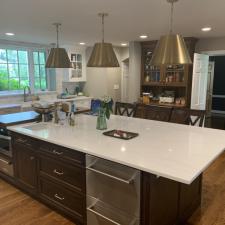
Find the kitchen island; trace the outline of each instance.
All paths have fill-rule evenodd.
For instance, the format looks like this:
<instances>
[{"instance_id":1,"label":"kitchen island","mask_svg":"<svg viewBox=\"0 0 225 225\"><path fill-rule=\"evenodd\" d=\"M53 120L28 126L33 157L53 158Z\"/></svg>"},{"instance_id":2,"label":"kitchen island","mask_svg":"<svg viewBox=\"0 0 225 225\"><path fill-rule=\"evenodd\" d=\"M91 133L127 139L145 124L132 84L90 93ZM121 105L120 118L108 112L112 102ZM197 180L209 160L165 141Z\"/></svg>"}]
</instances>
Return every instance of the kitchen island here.
<instances>
[{"instance_id":1,"label":"kitchen island","mask_svg":"<svg viewBox=\"0 0 225 225\"><path fill-rule=\"evenodd\" d=\"M23 125L10 128L12 133L13 149L15 160L15 184L23 190L70 217L78 224L86 224L91 217L94 224L114 224L169 225L183 223L193 212L199 206L201 198L201 181L204 170L224 151L225 143L225 132L216 130L140 119L114 116L108 121L108 130L119 129L139 133L139 136L131 140L127 141L105 136L100 131L96 130L96 117L85 115L78 115L75 127L62 126L49 123L44 123ZM91 183L86 182L90 174L90 170L100 172L95 168L90 168L86 156L95 157L94 161L99 160L113 168L120 168L120 171L127 171L128 177L121 175L117 182L123 183L119 187L128 192L118 192L117 196L125 201L123 197L124 193L132 193L136 196L128 196L135 202L134 211L127 212L125 207L119 210L135 218L130 221L122 219L122 212L114 220L111 212L118 203L111 198L112 204L107 212L101 209L106 208L110 203L98 205L94 208L87 200ZM109 179L115 179L115 174L100 171ZM102 184L105 188L102 192L110 191L109 196L113 190L106 186L108 181ZM140 179L140 186L136 181ZM131 187L133 183L135 192ZM89 215L94 213L96 217Z\"/></svg>"}]
</instances>

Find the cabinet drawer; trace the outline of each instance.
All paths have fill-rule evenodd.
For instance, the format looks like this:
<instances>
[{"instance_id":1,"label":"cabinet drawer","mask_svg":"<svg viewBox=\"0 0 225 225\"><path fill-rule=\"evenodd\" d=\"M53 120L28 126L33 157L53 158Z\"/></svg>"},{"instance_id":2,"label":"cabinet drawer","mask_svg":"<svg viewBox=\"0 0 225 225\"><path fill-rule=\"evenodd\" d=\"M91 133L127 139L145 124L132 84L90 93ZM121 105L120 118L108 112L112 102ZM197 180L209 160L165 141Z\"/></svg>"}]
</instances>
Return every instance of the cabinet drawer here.
<instances>
[{"instance_id":1,"label":"cabinet drawer","mask_svg":"<svg viewBox=\"0 0 225 225\"><path fill-rule=\"evenodd\" d=\"M80 221L84 221L85 215L85 208L86 206L85 199L84 195L73 192L58 185L52 182L42 179L40 181L40 193L43 200L47 200L53 205L60 210L61 208L64 212L68 210L68 214L73 214Z\"/></svg>"},{"instance_id":2,"label":"cabinet drawer","mask_svg":"<svg viewBox=\"0 0 225 225\"><path fill-rule=\"evenodd\" d=\"M13 138L12 141L13 145L21 145L28 148L32 149L36 149L34 148L38 149L38 141L35 140L28 137L26 137L22 135L16 135L18 134L14 135L13 134Z\"/></svg>"},{"instance_id":3,"label":"cabinet drawer","mask_svg":"<svg viewBox=\"0 0 225 225\"><path fill-rule=\"evenodd\" d=\"M57 162L57 161L41 155L40 157L39 166L41 174L46 174L57 179L60 181L64 182L67 184L71 185L76 189L81 192L85 192L85 169L81 167L71 165L71 166L64 164L66 163Z\"/></svg>"},{"instance_id":4,"label":"cabinet drawer","mask_svg":"<svg viewBox=\"0 0 225 225\"><path fill-rule=\"evenodd\" d=\"M123 165L106 160L98 158L93 156L88 155L86 156L87 164L86 178L87 186L87 195L91 196L105 203L110 205L115 208L119 209L130 215L135 215L133 216L139 217L140 205L140 171Z\"/></svg>"},{"instance_id":5,"label":"cabinet drawer","mask_svg":"<svg viewBox=\"0 0 225 225\"><path fill-rule=\"evenodd\" d=\"M52 144L43 142L41 142L40 145L39 149L42 153L46 153L50 155L56 159L66 160L72 162L70 163L74 163L78 165L84 166L85 158L84 154L76 151Z\"/></svg>"}]
</instances>

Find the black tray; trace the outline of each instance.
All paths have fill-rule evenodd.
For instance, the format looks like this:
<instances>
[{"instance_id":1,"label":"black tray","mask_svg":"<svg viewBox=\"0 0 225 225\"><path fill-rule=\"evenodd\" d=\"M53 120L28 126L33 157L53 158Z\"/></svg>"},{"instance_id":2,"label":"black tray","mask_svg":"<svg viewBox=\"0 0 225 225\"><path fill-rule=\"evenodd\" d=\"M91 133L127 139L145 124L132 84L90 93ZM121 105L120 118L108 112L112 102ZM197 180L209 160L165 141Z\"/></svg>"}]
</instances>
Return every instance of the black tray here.
<instances>
[{"instance_id":1,"label":"black tray","mask_svg":"<svg viewBox=\"0 0 225 225\"><path fill-rule=\"evenodd\" d=\"M125 140L129 140L138 136L139 135L138 133L128 132L128 131L118 130L114 129L114 130L107 131L102 134L108 136L121 139ZM121 135L122 136L117 135L119 136L115 136L114 134L119 132L118 131L120 132L118 133L124 134L124 133L128 136L123 136Z\"/></svg>"}]
</instances>

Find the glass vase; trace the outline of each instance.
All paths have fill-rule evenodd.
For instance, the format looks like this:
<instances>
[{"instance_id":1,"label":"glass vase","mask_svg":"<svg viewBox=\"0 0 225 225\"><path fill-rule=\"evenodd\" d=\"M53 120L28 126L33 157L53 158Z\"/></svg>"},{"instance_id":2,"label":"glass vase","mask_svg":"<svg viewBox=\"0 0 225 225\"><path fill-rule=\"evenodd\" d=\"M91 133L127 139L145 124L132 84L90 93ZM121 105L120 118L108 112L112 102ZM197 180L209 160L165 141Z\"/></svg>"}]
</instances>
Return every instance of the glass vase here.
<instances>
[{"instance_id":1,"label":"glass vase","mask_svg":"<svg viewBox=\"0 0 225 225\"><path fill-rule=\"evenodd\" d=\"M107 129L106 113L106 110L104 108L100 108L98 112L97 122L96 129L100 130L104 130Z\"/></svg>"}]
</instances>

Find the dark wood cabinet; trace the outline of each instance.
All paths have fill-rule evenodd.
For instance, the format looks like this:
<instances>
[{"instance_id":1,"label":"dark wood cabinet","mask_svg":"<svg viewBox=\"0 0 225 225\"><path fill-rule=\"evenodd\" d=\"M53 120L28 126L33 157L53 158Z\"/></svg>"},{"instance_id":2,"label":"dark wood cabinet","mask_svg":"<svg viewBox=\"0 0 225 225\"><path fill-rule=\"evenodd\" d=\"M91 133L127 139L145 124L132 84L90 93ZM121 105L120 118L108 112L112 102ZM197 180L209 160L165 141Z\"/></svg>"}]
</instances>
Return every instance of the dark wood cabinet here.
<instances>
[{"instance_id":1,"label":"dark wood cabinet","mask_svg":"<svg viewBox=\"0 0 225 225\"><path fill-rule=\"evenodd\" d=\"M160 94L165 91L175 91L175 98L182 98L185 104L177 106L189 107L190 105L191 92L192 74L192 69L193 69L192 65L171 65L155 66L149 65L154 51L158 41L148 41L146 42L141 42L142 52L141 75L141 93L145 92L146 93L152 92L156 96ZM187 47L192 60L194 55L195 47L197 40L196 38L189 37L184 39ZM154 104L164 105L165 104L154 101ZM175 102L173 105L171 106L176 106ZM149 103L152 104L152 102Z\"/></svg>"},{"instance_id":2,"label":"dark wood cabinet","mask_svg":"<svg viewBox=\"0 0 225 225\"><path fill-rule=\"evenodd\" d=\"M33 196L41 201L69 218L77 224L85 224L86 218L86 181L85 158L85 154L76 151L71 149L64 148L64 147L52 144L12 132L12 144L15 175L15 183L20 189Z\"/></svg>"},{"instance_id":3,"label":"dark wood cabinet","mask_svg":"<svg viewBox=\"0 0 225 225\"><path fill-rule=\"evenodd\" d=\"M35 150L36 146L36 142L30 139L26 138L22 136L15 136L15 137L12 142L12 146L14 155L15 167L15 176L19 186L24 190L28 192L33 194L37 192L37 159Z\"/></svg>"}]
</instances>

